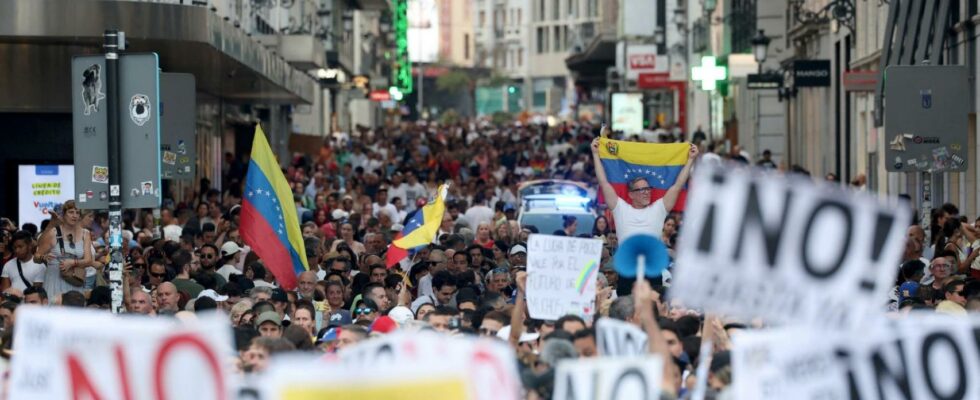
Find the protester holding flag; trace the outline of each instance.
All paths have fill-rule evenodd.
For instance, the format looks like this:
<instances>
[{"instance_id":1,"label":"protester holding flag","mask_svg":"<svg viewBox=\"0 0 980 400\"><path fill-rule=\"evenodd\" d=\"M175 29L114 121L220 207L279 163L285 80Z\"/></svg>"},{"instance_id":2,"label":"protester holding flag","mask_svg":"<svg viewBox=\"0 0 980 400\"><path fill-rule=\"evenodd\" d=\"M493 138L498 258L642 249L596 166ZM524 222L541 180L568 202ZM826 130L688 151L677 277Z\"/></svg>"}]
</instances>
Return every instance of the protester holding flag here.
<instances>
[{"instance_id":1,"label":"protester holding flag","mask_svg":"<svg viewBox=\"0 0 980 400\"><path fill-rule=\"evenodd\" d=\"M645 233L659 237L669 210L674 209L688 180L692 166L698 154L698 148L691 144L645 144L611 140L603 137L592 140L591 149L597 178L603 197L612 211L619 240L624 241L634 234ZM621 194L628 194L628 201L621 198Z\"/></svg>"}]
</instances>

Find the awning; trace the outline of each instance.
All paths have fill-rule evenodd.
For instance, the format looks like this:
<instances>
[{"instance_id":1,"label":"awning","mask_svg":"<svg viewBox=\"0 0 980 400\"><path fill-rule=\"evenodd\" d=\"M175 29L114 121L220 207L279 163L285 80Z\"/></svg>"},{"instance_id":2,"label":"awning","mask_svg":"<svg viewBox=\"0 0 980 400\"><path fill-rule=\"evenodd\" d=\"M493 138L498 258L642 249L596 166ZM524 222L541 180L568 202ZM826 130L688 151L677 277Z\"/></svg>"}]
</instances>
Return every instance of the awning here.
<instances>
[{"instance_id":1,"label":"awning","mask_svg":"<svg viewBox=\"0 0 980 400\"><path fill-rule=\"evenodd\" d=\"M155 52L159 54L161 68L167 72L182 72L195 74L198 90L229 102L283 104L312 103L317 85L312 77L294 68L283 58L265 49L242 30L225 21L207 7L125 1L20 0L0 0L0 111L47 112L70 112L70 60L73 55L102 53L103 31L109 27L125 31L128 44L127 52Z\"/></svg>"},{"instance_id":2,"label":"awning","mask_svg":"<svg viewBox=\"0 0 980 400\"><path fill-rule=\"evenodd\" d=\"M601 35L595 37L584 51L572 55L566 58L565 62L568 69L576 74L576 82L604 82L606 79L606 71L609 66L615 64L616 44L616 38L610 35Z\"/></svg>"}]
</instances>

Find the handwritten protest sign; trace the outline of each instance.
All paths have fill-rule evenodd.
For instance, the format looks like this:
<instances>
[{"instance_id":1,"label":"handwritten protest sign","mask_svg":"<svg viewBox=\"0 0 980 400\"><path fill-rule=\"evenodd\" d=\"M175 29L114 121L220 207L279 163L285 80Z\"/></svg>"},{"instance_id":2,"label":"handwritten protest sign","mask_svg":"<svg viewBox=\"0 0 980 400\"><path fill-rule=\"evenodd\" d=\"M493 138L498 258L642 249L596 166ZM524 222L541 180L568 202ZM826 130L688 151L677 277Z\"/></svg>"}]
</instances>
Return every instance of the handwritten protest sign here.
<instances>
[{"instance_id":1,"label":"handwritten protest sign","mask_svg":"<svg viewBox=\"0 0 980 400\"><path fill-rule=\"evenodd\" d=\"M750 169L701 164L696 170L678 245L672 292L687 305L747 318L761 317L772 323L803 323L836 329L852 329L878 311L895 278L911 210L904 201L885 202L868 193L846 191L830 184L816 184L807 179Z\"/></svg>"},{"instance_id":2,"label":"handwritten protest sign","mask_svg":"<svg viewBox=\"0 0 980 400\"><path fill-rule=\"evenodd\" d=\"M10 399L223 399L230 398L237 383L231 375L229 357L233 357L231 330L227 318L217 314L200 316L197 321L181 322L175 319L127 316L121 317L100 311L23 306L18 308L14 344L10 385Z\"/></svg>"},{"instance_id":3,"label":"handwritten protest sign","mask_svg":"<svg viewBox=\"0 0 980 400\"><path fill-rule=\"evenodd\" d=\"M299 356L274 359L261 385L265 400L338 399L382 400L395 398L402 399L448 400L474 399L485 400L515 400L520 398L521 384L514 361L514 352L503 341L448 336L432 332L398 332L379 338L375 338L344 350L333 360L325 360L321 357Z\"/></svg>"},{"instance_id":4,"label":"handwritten protest sign","mask_svg":"<svg viewBox=\"0 0 980 400\"><path fill-rule=\"evenodd\" d=\"M640 356L648 353L648 336L643 330L633 324L610 318L600 318L596 323L596 335L597 347L600 355L605 356Z\"/></svg>"},{"instance_id":5,"label":"handwritten protest sign","mask_svg":"<svg viewBox=\"0 0 980 400\"><path fill-rule=\"evenodd\" d=\"M872 326L865 327L860 335L793 327L762 331L743 331L733 338L732 361L733 389L737 400L800 399L975 399L980 398L980 381L973 379L980 374L980 353L976 333L980 328L980 317L956 318L933 314L922 314L895 321L879 320Z\"/></svg>"},{"instance_id":6,"label":"handwritten protest sign","mask_svg":"<svg viewBox=\"0 0 980 400\"><path fill-rule=\"evenodd\" d=\"M601 240L535 234L530 236L528 242L527 273L527 300L530 317L537 319L555 320L565 315L572 314L588 319L595 313L594 307L596 292L596 285L602 248Z\"/></svg>"},{"instance_id":7,"label":"handwritten protest sign","mask_svg":"<svg viewBox=\"0 0 980 400\"><path fill-rule=\"evenodd\" d=\"M623 399L658 400L663 379L662 371L663 365L662 360L656 356L646 357L608 357L585 359L568 359L560 361L556 369L554 399L573 400L606 400Z\"/></svg>"}]
</instances>

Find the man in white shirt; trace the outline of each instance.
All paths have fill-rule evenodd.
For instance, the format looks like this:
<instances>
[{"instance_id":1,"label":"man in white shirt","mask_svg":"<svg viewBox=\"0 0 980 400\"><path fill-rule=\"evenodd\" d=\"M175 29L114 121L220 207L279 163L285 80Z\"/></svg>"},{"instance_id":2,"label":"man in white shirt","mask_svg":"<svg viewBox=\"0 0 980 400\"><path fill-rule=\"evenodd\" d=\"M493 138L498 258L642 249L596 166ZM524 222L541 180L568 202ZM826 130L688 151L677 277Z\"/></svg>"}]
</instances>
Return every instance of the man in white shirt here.
<instances>
[{"instance_id":1,"label":"man in white shirt","mask_svg":"<svg viewBox=\"0 0 980 400\"><path fill-rule=\"evenodd\" d=\"M13 250L14 257L3 266L3 270L0 274L0 291L4 291L10 287L23 291L30 286L34 286L39 283L43 283L46 265L34 263L33 258L33 239L31 234L26 231L18 231L13 236L11 243Z\"/></svg>"},{"instance_id":2,"label":"man in white shirt","mask_svg":"<svg viewBox=\"0 0 980 400\"><path fill-rule=\"evenodd\" d=\"M388 202L393 203L394 198L397 197L404 201L406 200L406 186L402 180L402 173L397 171L391 176L391 184L389 188L388 195Z\"/></svg>"},{"instance_id":3,"label":"man in white shirt","mask_svg":"<svg viewBox=\"0 0 980 400\"><path fill-rule=\"evenodd\" d=\"M388 190L386 187L382 187L377 190L376 198L377 202L375 202L372 206L373 211L372 214L373 217L377 218L379 213L384 210L388 213L389 217L395 217L398 215L398 211L396 207L392 204L388 202Z\"/></svg>"},{"instance_id":4,"label":"man in white shirt","mask_svg":"<svg viewBox=\"0 0 980 400\"><path fill-rule=\"evenodd\" d=\"M475 229L482 223L491 223L495 212L486 204L487 199L483 192L477 192L474 198L474 204L464 213L464 217L471 228Z\"/></svg>"},{"instance_id":5,"label":"man in white shirt","mask_svg":"<svg viewBox=\"0 0 980 400\"><path fill-rule=\"evenodd\" d=\"M241 249L234 241L227 241L221 247L221 259L226 260L224 265L215 272L222 276L226 282L229 280L231 274L241 274L243 271L238 270L236 266L238 263L241 256Z\"/></svg>"},{"instance_id":6,"label":"man in white shirt","mask_svg":"<svg viewBox=\"0 0 980 400\"><path fill-rule=\"evenodd\" d=\"M688 180L691 168L698 154L698 149L695 145L690 146L688 161L679 174L677 179L662 198L651 204L651 188L645 177L634 178L628 183L629 195L632 205L619 198L606 176L599 154L599 137L592 141L591 148L598 182L606 202L613 213L617 233L620 243L632 236L638 234L646 234L656 237L660 237L663 229L663 224L669 210L673 209L681 190Z\"/></svg>"},{"instance_id":7,"label":"man in white shirt","mask_svg":"<svg viewBox=\"0 0 980 400\"><path fill-rule=\"evenodd\" d=\"M414 171L409 170L405 172L406 183L404 184L405 188L405 197L403 198L406 209L409 212L414 211L417 207L417 200L421 198L426 200L428 196L427 190L424 185L420 183L415 175Z\"/></svg>"}]
</instances>

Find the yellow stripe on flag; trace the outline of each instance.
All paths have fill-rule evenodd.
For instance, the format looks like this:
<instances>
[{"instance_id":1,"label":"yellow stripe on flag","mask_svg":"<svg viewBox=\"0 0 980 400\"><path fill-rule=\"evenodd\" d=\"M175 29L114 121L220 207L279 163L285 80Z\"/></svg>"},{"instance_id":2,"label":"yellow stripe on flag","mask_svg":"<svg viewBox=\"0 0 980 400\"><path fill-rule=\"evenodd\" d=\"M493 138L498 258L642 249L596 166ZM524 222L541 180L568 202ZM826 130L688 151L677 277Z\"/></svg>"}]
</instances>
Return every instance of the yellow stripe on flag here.
<instances>
[{"instance_id":1,"label":"yellow stripe on flag","mask_svg":"<svg viewBox=\"0 0 980 400\"><path fill-rule=\"evenodd\" d=\"M635 165L663 166L686 165L690 143L647 143L622 141L600 138L599 147L600 158L607 159L620 159Z\"/></svg>"},{"instance_id":2,"label":"yellow stripe on flag","mask_svg":"<svg viewBox=\"0 0 980 400\"><path fill-rule=\"evenodd\" d=\"M400 239L393 241L393 245L403 249L412 249L419 246L427 245L433 242L443 219L445 208L444 200L442 194L446 185L441 185L438 191L437 196L434 202L423 207L421 211L423 216L423 225Z\"/></svg>"},{"instance_id":3,"label":"yellow stripe on flag","mask_svg":"<svg viewBox=\"0 0 980 400\"><path fill-rule=\"evenodd\" d=\"M274 156L271 148L260 125L257 123L251 154L252 160L257 165L273 187L275 194L281 204L289 242L298 254L305 270L309 270L302 233L291 189L279 165Z\"/></svg>"},{"instance_id":4,"label":"yellow stripe on flag","mask_svg":"<svg viewBox=\"0 0 980 400\"><path fill-rule=\"evenodd\" d=\"M461 379L433 379L420 382L406 382L391 384L380 382L365 383L359 386L347 384L333 384L320 387L290 388L281 392L281 399L286 400L356 399L361 400L463 400L469 398L466 385Z\"/></svg>"}]
</instances>

